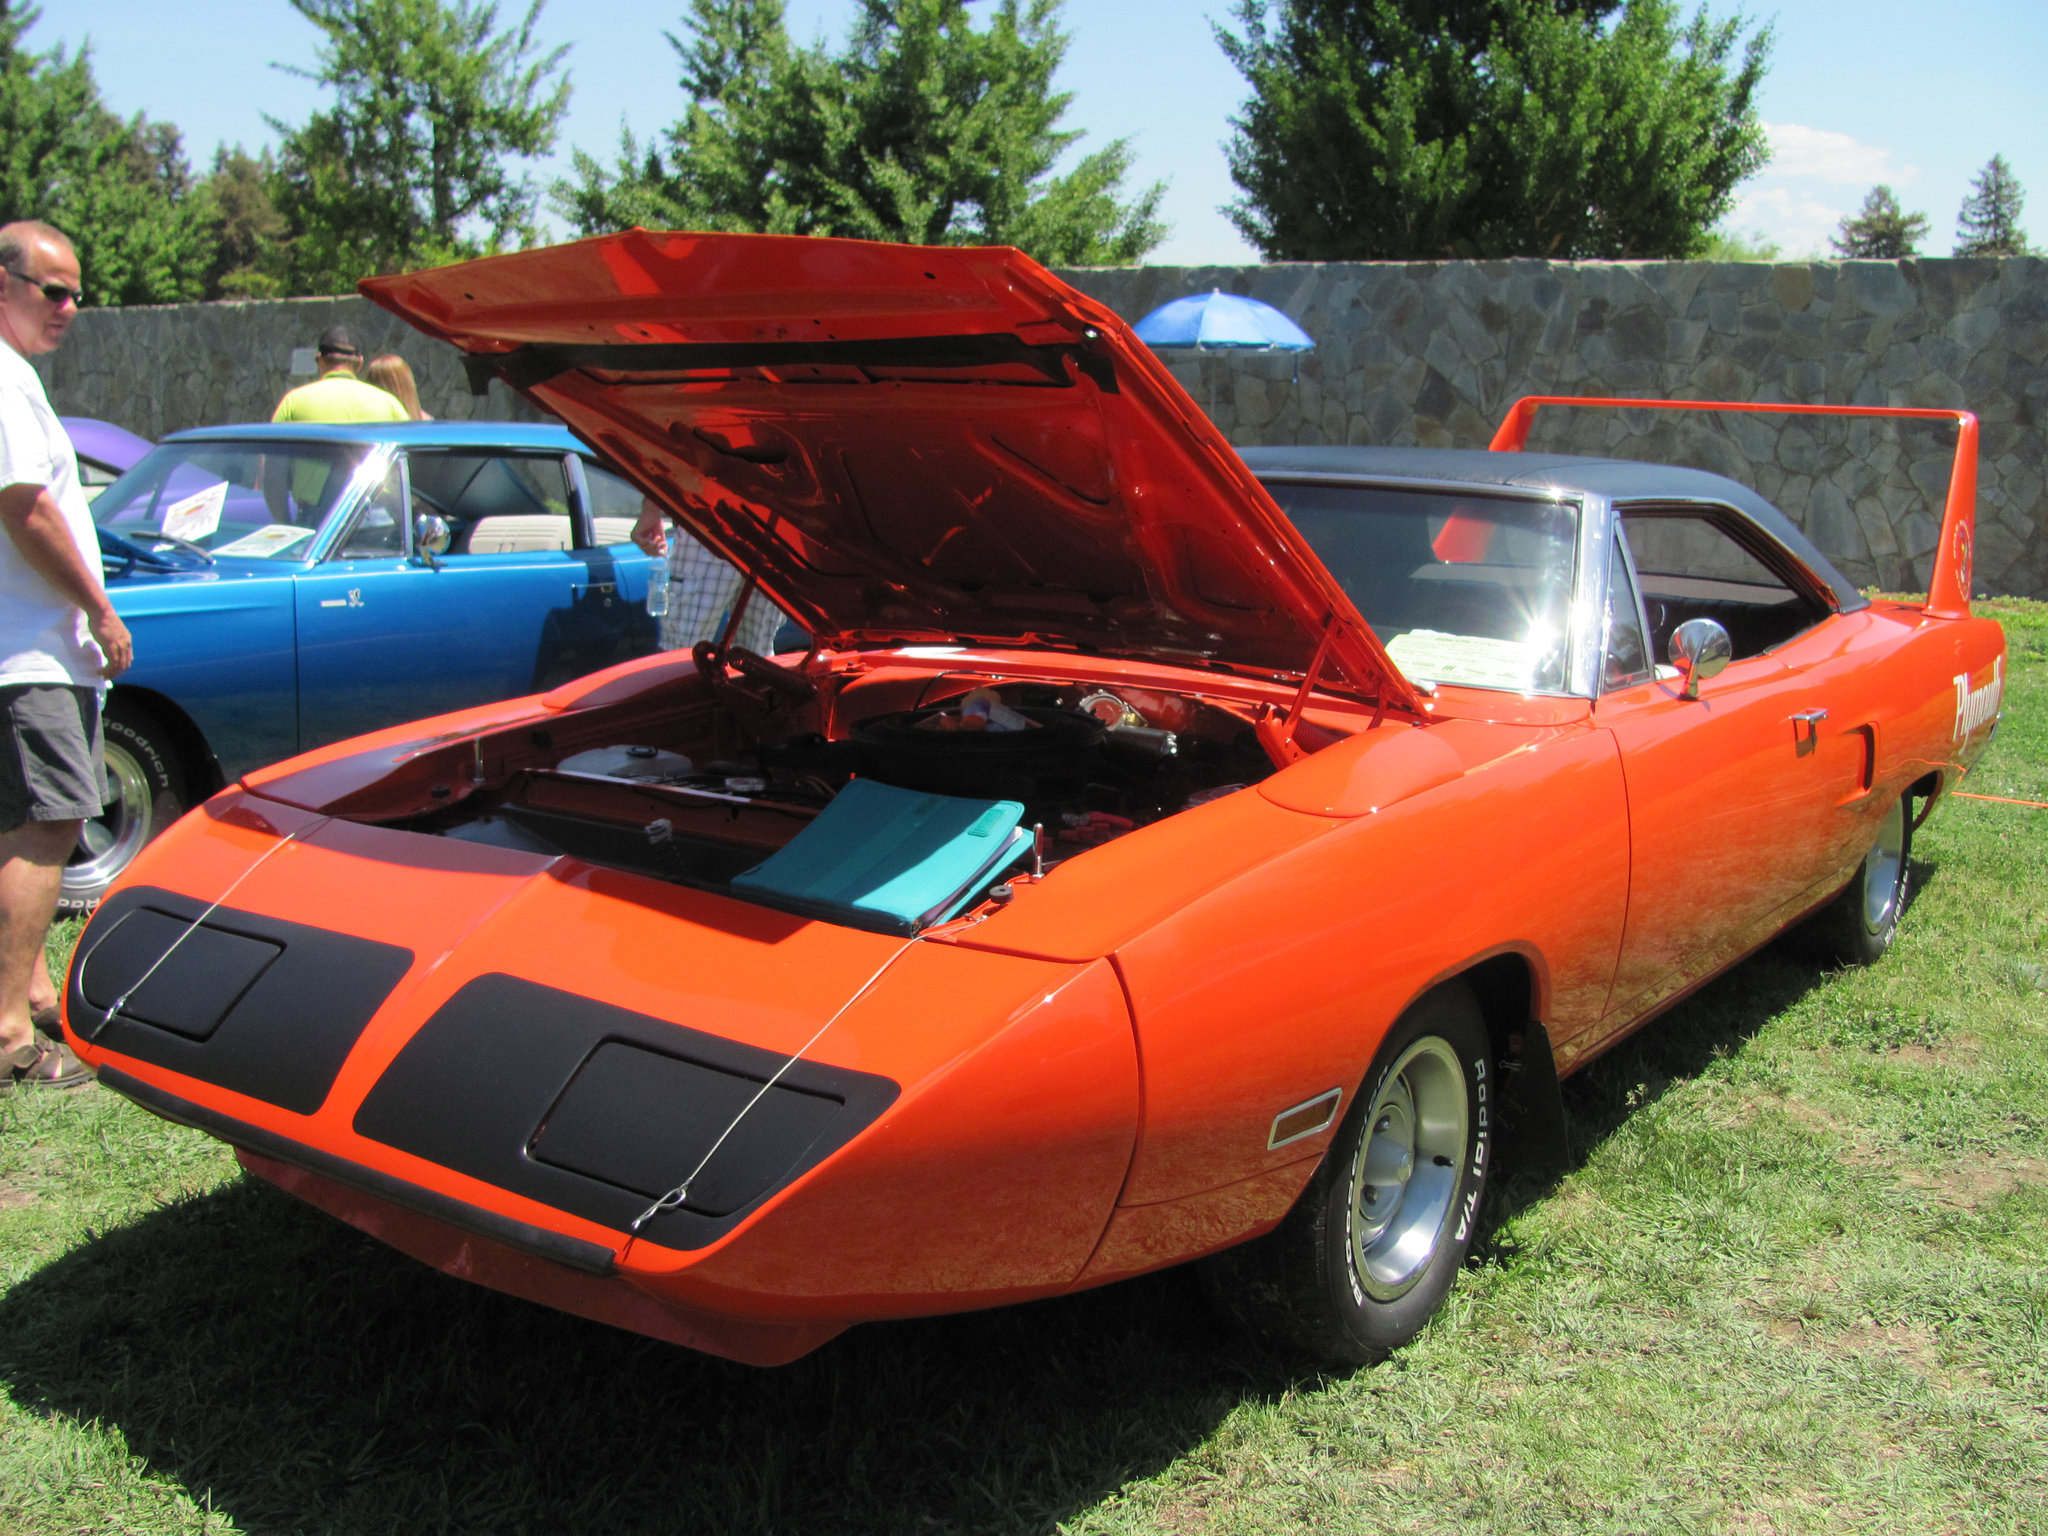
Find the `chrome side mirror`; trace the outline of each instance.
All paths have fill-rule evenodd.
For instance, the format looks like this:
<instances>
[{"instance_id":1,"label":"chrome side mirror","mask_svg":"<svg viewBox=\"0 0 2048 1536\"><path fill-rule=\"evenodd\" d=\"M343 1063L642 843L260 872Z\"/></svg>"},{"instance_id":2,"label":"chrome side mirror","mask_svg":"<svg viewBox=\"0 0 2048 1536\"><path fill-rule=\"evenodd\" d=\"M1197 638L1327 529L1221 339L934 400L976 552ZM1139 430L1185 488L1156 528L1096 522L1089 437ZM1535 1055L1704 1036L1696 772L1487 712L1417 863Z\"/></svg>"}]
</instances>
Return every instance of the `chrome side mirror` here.
<instances>
[{"instance_id":1,"label":"chrome side mirror","mask_svg":"<svg viewBox=\"0 0 2048 1536\"><path fill-rule=\"evenodd\" d=\"M1726 630L1718 621L1708 618L1694 618L1681 623L1671 634L1668 649L1668 659L1686 677L1681 699L1698 699L1700 682L1721 672L1732 660L1732 643Z\"/></svg>"},{"instance_id":2,"label":"chrome side mirror","mask_svg":"<svg viewBox=\"0 0 2048 1536\"><path fill-rule=\"evenodd\" d=\"M415 518L415 545L421 552L431 557L437 557L447 553L452 543L452 531L446 520L438 515L422 514Z\"/></svg>"}]
</instances>

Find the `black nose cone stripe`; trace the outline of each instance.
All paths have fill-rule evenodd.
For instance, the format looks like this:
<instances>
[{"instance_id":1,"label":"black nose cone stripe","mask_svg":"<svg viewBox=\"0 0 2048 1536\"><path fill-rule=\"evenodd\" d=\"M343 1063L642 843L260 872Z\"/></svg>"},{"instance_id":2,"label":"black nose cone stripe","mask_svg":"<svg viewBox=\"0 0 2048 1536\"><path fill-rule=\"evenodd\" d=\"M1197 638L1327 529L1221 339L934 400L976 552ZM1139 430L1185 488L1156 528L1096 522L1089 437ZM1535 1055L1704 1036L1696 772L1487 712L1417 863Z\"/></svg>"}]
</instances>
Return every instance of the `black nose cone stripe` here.
<instances>
[{"instance_id":1,"label":"black nose cone stripe","mask_svg":"<svg viewBox=\"0 0 2048 1536\"><path fill-rule=\"evenodd\" d=\"M67 986L69 1027L94 1045L305 1115L317 1111L363 1030L413 962L411 950L223 907L194 927L206 904L159 889L131 886L102 905L80 941Z\"/></svg>"},{"instance_id":2,"label":"black nose cone stripe","mask_svg":"<svg viewBox=\"0 0 2048 1536\"><path fill-rule=\"evenodd\" d=\"M683 1204L648 1219L640 1234L663 1246L687 1250L711 1243L765 1199L869 1126L899 1095L891 1079L814 1062L788 1063L783 1056L712 1033L507 975L491 973L469 981L424 1023L369 1093L353 1122L358 1134L622 1232L652 1203L701 1167Z\"/></svg>"}]
</instances>

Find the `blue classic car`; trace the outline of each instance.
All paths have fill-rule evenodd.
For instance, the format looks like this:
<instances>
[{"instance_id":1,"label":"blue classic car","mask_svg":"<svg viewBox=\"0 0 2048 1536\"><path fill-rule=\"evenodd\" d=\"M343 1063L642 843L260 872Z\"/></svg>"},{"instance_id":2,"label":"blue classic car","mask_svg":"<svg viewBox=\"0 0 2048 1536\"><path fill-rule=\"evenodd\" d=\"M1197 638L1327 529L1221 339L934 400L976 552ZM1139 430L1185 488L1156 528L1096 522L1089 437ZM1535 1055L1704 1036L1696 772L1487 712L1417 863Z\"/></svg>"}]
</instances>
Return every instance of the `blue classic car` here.
<instances>
[{"instance_id":1,"label":"blue classic car","mask_svg":"<svg viewBox=\"0 0 2048 1536\"><path fill-rule=\"evenodd\" d=\"M655 649L657 628L646 601L659 564L629 543L641 495L559 426L433 422L375 426L245 425L174 433L93 501L108 586L135 639L136 665L115 683L105 710L111 804L88 825L64 878L64 908L86 910L146 841L184 810L248 769L378 727L543 688Z\"/></svg>"}]
</instances>

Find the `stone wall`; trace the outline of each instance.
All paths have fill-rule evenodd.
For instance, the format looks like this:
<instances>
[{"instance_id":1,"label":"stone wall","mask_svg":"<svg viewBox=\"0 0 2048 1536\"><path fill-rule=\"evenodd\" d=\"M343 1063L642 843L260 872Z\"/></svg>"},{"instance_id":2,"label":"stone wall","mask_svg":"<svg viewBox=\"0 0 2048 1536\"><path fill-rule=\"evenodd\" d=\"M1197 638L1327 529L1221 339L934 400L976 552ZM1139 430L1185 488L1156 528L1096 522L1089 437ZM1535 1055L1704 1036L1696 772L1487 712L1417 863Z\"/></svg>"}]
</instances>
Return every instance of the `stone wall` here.
<instances>
[{"instance_id":1,"label":"stone wall","mask_svg":"<svg viewBox=\"0 0 2048 1536\"><path fill-rule=\"evenodd\" d=\"M405 357L415 375L424 409L441 420L538 420L543 415L499 384L485 397L471 397L457 350L425 337L404 322L359 296L98 309L80 312L60 350L34 360L58 413L110 420L153 440L188 427L268 419L284 391L313 377L312 373L293 374L293 351L312 348L322 331L336 323L348 324L367 357L393 351Z\"/></svg>"},{"instance_id":2,"label":"stone wall","mask_svg":"<svg viewBox=\"0 0 2048 1536\"><path fill-rule=\"evenodd\" d=\"M1982 421L1976 586L1982 591L2048 597L2048 260L2018 259L1883 262L1278 264L1260 267L1085 269L1061 274L1130 320L1181 295L1219 287L1277 304L1319 340L1315 352L1293 356L1168 355L1175 373L1233 442L1483 446L1510 402L1527 393L1881 404L1973 409ZM1752 485L1783 508L1856 582L1894 589L1925 588L1955 433L1941 424L1590 410L1540 412L1530 448L1693 463ZM339 318L354 327L367 350L400 350L414 366L427 410L448 418L530 415L500 388L473 402L454 354L357 298L87 312L62 350L42 362L60 411L111 418L151 436L191 424L266 417L289 379L289 355Z\"/></svg>"}]
</instances>

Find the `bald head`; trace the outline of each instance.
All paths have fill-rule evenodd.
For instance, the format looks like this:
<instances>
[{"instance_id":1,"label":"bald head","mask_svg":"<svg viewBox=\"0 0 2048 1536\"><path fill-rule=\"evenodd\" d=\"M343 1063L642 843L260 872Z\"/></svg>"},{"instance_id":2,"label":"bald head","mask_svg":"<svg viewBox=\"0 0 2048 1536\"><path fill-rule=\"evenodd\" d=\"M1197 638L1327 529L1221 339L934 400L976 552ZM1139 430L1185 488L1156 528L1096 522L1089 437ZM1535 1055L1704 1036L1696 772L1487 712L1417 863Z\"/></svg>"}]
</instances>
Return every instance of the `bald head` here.
<instances>
[{"instance_id":1,"label":"bald head","mask_svg":"<svg viewBox=\"0 0 2048 1536\"><path fill-rule=\"evenodd\" d=\"M79 261L69 238L53 226L31 219L0 225L0 340L26 358L55 350L75 316L82 293Z\"/></svg>"},{"instance_id":2,"label":"bald head","mask_svg":"<svg viewBox=\"0 0 2048 1536\"><path fill-rule=\"evenodd\" d=\"M0 267L15 267L23 264L23 260L32 246L44 246L77 262L75 249L68 236L54 226L38 220L19 220L0 226Z\"/></svg>"}]
</instances>

